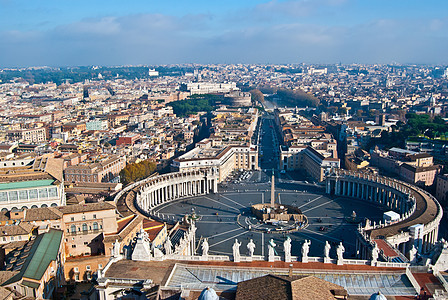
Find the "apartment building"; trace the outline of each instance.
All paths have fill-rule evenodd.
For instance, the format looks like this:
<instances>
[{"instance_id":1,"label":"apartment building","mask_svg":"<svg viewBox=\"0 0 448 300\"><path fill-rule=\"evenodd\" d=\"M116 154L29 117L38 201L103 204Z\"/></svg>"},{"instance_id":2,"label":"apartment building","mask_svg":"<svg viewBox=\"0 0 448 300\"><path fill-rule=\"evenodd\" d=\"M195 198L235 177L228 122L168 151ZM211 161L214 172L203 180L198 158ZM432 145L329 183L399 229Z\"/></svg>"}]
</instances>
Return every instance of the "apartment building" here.
<instances>
[{"instance_id":1,"label":"apartment building","mask_svg":"<svg viewBox=\"0 0 448 300\"><path fill-rule=\"evenodd\" d=\"M41 143L46 141L47 139L47 129L44 127L40 127L36 128L23 129L11 130L7 130L6 133L7 140L14 141L14 142L35 143Z\"/></svg>"},{"instance_id":2,"label":"apartment building","mask_svg":"<svg viewBox=\"0 0 448 300\"><path fill-rule=\"evenodd\" d=\"M259 169L258 162L258 153L257 146L249 145L215 145L213 140L206 139L198 143L196 148L173 160L172 167L174 171L183 171L196 170L206 168L215 167L219 174L219 181L223 180L234 170L238 169L251 170L255 170Z\"/></svg>"},{"instance_id":3,"label":"apartment building","mask_svg":"<svg viewBox=\"0 0 448 300\"><path fill-rule=\"evenodd\" d=\"M78 182L86 182L84 183L93 182L108 182L112 181L118 177L119 173L126 165L126 157L124 156L112 155L99 162L83 162L72 166L68 166L64 171L65 181L77 183Z\"/></svg>"},{"instance_id":4,"label":"apartment building","mask_svg":"<svg viewBox=\"0 0 448 300\"><path fill-rule=\"evenodd\" d=\"M109 203L103 202L95 203L75 205L57 207L62 213L62 229L65 234L65 242L68 256L73 256L99 254L104 254L105 250L103 240L105 234L116 233L118 228L116 219L115 206Z\"/></svg>"}]
</instances>

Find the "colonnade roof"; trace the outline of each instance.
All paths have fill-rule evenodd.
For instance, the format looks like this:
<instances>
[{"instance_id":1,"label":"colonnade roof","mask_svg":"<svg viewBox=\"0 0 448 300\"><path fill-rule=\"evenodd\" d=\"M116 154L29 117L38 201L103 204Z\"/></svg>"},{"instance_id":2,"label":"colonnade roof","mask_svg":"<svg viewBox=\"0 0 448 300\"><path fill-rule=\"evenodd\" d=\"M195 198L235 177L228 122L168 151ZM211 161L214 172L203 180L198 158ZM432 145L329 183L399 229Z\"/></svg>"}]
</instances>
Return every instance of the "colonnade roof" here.
<instances>
[{"instance_id":1,"label":"colonnade roof","mask_svg":"<svg viewBox=\"0 0 448 300\"><path fill-rule=\"evenodd\" d=\"M386 237L396 235L402 231L406 231L410 226L418 224L427 224L434 220L439 212L438 206L435 200L430 196L409 184L404 184L411 190L411 194L415 197L416 204L416 208L414 213L406 219L398 223L381 228L374 229L370 230L370 238L376 238L382 236Z\"/></svg>"}]
</instances>

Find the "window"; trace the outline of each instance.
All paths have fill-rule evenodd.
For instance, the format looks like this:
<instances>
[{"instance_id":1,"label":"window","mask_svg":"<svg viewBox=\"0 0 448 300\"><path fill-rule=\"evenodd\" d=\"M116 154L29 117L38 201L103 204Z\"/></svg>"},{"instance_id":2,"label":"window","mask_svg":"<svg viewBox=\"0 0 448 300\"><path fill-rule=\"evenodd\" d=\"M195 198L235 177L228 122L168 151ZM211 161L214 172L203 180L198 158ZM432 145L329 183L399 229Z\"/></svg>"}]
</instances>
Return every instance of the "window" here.
<instances>
[{"instance_id":1,"label":"window","mask_svg":"<svg viewBox=\"0 0 448 300\"><path fill-rule=\"evenodd\" d=\"M84 242L84 245L88 245L88 242Z\"/></svg>"},{"instance_id":2,"label":"window","mask_svg":"<svg viewBox=\"0 0 448 300\"><path fill-rule=\"evenodd\" d=\"M78 281L79 281L79 274L76 274L75 276L75 280Z\"/></svg>"},{"instance_id":3,"label":"window","mask_svg":"<svg viewBox=\"0 0 448 300\"><path fill-rule=\"evenodd\" d=\"M74 220L74 217L71 217L71 222L75 221Z\"/></svg>"},{"instance_id":4,"label":"window","mask_svg":"<svg viewBox=\"0 0 448 300\"><path fill-rule=\"evenodd\" d=\"M76 245L74 244L70 246L73 248L76 248Z\"/></svg>"},{"instance_id":5,"label":"window","mask_svg":"<svg viewBox=\"0 0 448 300\"><path fill-rule=\"evenodd\" d=\"M93 224L93 230L98 230L98 224L99 223L95 222Z\"/></svg>"},{"instance_id":6,"label":"window","mask_svg":"<svg viewBox=\"0 0 448 300\"><path fill-rule=\"evenodd\" d=\"M88 231L88 227L86 223L83 223L82 226L82 231Z\"/></svg>"},{"instance_id":7,"label":"window","mask_svg":"<svg viewBox=\"0 0 448 300\"><path fill-rule=\"evenodd\" d=\"M98 264L98 269L102 269L102 264Z\"/></svg>"},{"instance_id":8,"label":"window","mask_svg":"<svg viewBox=\"0 0 448 300\"><path fill-rule=\"evenodd\" d=\"M82 220L86 220L86 218L84 214L82 217Z\"/></svg>"},{"instance_id":9,"label":"window","mask_svg":"<svg viewBox=\"0 0 448 300\"><path fill-rule=\"evenodd\" d=\"M97 217L95 213L93 216L93 219L96 219Z\"/></svg>"},{"instance_id":10,"label":"window","mask_svg":"<svg viewBox=\"0 0 448 300\"><path fill-rule=\"evenodd\" d=\"M86 268L86 270L89 270L87 271L91 270L90 265L87 265Z\"/></svg>"},{"instance_id":11,"label":"window","mask_svg":"<svg viewBox=\"0 0 448 300\"><path fill-rule=\"evenodd\" d=\"M14 236L11 236L10 240L13 241L14 241Z\"/></svg>"},{"instance_id":12,"label":"window","mask_svg":"<svg viewBox=\"0 0 448 300\"><path fill-rule=\"evenodd\" d=\"M71 231L71 233L76 233L76 226L75 225L71 225L70 229Z\"/></svg>"}]
</instances>

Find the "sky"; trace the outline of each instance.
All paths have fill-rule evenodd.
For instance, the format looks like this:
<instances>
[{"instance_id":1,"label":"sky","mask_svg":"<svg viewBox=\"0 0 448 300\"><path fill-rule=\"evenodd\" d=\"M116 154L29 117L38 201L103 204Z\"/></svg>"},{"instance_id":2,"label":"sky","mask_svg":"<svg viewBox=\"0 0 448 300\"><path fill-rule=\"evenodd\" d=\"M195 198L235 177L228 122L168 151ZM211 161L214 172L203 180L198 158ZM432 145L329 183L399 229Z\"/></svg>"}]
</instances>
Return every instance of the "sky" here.
<instances>
[{"instance_id":1,"label":"sky","mask_svg":"<svg viewBox=\"0 0 448 300\"><path fill-rule=\"evenodd\" d=\"M311 63L317 64L336 63L384 64L389 63L446 65L448 61L448 1L444 0L285 0L262 1L258 0L127 0L88 0L0 0L0 68L38 66L52 66L56 67L97 65L106 66L131 65L152 65L190 63L211 64L219 63L272 64Z\"/></svg>"}]
</instances>

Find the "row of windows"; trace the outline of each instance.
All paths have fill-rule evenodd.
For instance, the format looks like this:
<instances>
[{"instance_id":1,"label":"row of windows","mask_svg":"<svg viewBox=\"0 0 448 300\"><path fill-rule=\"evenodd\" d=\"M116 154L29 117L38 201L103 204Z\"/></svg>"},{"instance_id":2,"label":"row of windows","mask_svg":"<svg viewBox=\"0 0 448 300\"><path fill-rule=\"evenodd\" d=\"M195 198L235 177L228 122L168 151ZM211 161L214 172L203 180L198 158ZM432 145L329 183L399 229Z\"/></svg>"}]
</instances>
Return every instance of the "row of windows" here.
<instances>
[{"instance_id":1,"label":"row of windows","mask_svg":"<svg viewBox=\"0 0 448 300\"><path fill-rule=\"evenodd\" d=\"M74 271L75 273L79 273L79 267L74 267ZM86 270L88 271L92 270L91 269L90 265L86 265ZM102 269L103 268L102 264L98 264L98 269Z\"/></svg>"},{"instance_id":2,"label":"row of windows","mask_svg":"<svg viewBox=\"0 0 448 300\"><path fill-rule=\"evenodd\" d=\"M14 241L15 240L14 236L10 236L10 241ZM2 239L5 243L7 241L7 237L3 237ZM18 240L21 241L22 240L22 236L18 236Z\"/></svg>"},{"instance_id":3,"label":"row of windows","mask_svg":"<svg viewBox=\"0 0 448 300\"><path fill-rule=\"evenodd\" d=\"M85 219L86 221L86 217L84 214L82 217L83 222ZM93 214L93 219L96 219L97 217L97 215L95 214ZM75 218L73 217L71 217L71 222L74 222L75 220Z\"/></svg>"},{"instance_id":4,"label":"row of windows","mask_svg":"<svg viewBox=\"0 0 448 300\"><path fill-rule=\"evenodd\" d=\"M93 226L89 226L85 223L83 223L81 227L77 227L76 225L72 224L70 227L70 229L67 229L67 232L74 233L84 231L82 232L86 232L90 230L97 230L102 229L102 225L100 225L96 222L95 222L91 225Z\"/></svg>"},{"instance_id":5,"label":"row of windows","mask_svg":"<svg viewBox=\"0 0 448 300\"><path fill-rule=\"evenodd\" d=\"M45 200L52 198L58 198L58 192L56 187L52 187L50 188L34 189L14 191L4 192L0 192L0 202L4 202L11 201L27 201L33 199Z\"/></svg>"}]
</instances>

